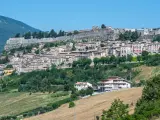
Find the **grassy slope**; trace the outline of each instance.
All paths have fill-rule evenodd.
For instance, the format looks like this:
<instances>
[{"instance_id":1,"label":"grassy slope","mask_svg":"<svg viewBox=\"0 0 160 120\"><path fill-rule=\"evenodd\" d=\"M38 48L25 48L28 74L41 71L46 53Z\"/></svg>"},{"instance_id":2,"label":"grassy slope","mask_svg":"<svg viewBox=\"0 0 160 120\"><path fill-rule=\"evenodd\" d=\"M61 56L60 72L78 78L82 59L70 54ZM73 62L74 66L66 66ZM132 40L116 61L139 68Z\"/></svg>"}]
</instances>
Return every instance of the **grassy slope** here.
<instances>
[{"instance_id":1,"label":"grassy slope","mask_svg":"<svg viewBox=\"0 0 160 120\"><path fill-rule=\"evenodd\" d=\"M160 66L155 67L141 66L137 68L135 68L141 71L139 75L137 75L134 79L135 81L144 80L148 80L152 77L158 74L160 74Z\"/></svg>"},{"instance_id":2,"label":"grassy slope","mask_svg":"<svg viewBox=\"0 0 160 120\"><path fill-rule=\"evenodd\" d=\"M133 103L135 106L136 101L141 97L142 92L142 88L134 88L130 89L127 89L119 91L105 93L103 94L94 96L76 101L76 107L72 108L68 108L68 104L63 105L59 108L53 111L40 115L25 119L28 120L74 120L72 119L81 120L94 120L94 116L100 115L102 114L102 110L107 109L109 108L114 99L119 98L129 105L133 102ZM134 111L134 106L131 106L130 107L130 113L133 113Z\"/></svg>"},{"instance_id":3,"label":"grassy slope","mask_svg":"<svg viewBox=\"0 0 160 120\"><path fill-rule=\"evenodd\" d=\"M61 100L68 97L70 96L58 97L52 97L52 95L47 93L35 93L31 95L28 94L30 93L8 93L2 94L1 92L0 97L0 116L16 114L24 112L38 107L47 105L48 103L52 103L56 101Z\"/></svg>"}]
</instances>

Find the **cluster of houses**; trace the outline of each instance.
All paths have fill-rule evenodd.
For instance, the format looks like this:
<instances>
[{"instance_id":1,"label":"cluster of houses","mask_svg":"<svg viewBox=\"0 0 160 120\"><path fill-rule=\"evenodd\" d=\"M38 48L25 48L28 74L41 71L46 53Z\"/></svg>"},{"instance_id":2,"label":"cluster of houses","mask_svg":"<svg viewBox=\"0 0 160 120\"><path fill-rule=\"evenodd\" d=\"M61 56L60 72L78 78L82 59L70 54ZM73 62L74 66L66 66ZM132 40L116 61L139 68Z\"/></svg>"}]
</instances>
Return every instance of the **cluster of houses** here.
<instances>
[{"instance_id":1,"label":"cluster of houses","mask_svg":"<svg viewBox=\"0 0 160 120\"><path fill-rule=\"evenodd\" d=\"M56 65L58 69L59 68L68 68L72 66L73 61L76 61L81 58L88 58L92 60L95 58L99 58L113 55L118 56L125 56L129 55L136 56L141 55L142 51L147 51L153 54L158 53L160 52L160 43L156 42L142 41L144 42L135 42L109 41L94 41L90 42L78 42L74 44L73 43L69 43L65 45L57 47L51 47L48 51L47 48L41 49L39 54L36 54L35 51L40 48L33 48L31 53L24 54L20 51L15 53L14 55L9 57L10 61L10 63L13 67L18 73L25 72L30 72L34 70L41 70L46 69L52 66L52 65ZM43 48L43 44L39 45ZM74 50L72 49L74 46Z\"/></svg>"},{"instance_id":2,"label":"cluster of houses","mask_svg":"<svg viewBox=\"0 0 160 120\"><path fill-rule=\"evenodd\" d=\"M136 56L141 55L142 51L147 51L152 54L159 53L160 53L160 43L158 42L152 42L153 36L155 35L159 35L160 33L160 29L121 29L109 27L107 27L104 29L99 29L98 27L94 27L90 30L81 30L80 29L79 34L70 36L65 36L54 38L33 39L15 38L10 38L7 42L4 50L8 50L22 46L22 47L25 46L37 43L39 43L39 48L32 48L32 52L30 53L24 54L23 51L17 51L14 55L10 56L9 55L10 63L7 64L11 64L15 70L19 73L24 72L30 72L34 70L44 70L52 66L52 65L56 65L58 69L59 68L68 68L72 66L73 61L76 61L81 58L88 58L92 60L95 58L99 58L113 55L116 56L125 56L129 55ZM120 33L124 33L126 31L137 31L141 36L137 42L124 41L118 40L118 36ZM76 43L69 42L65 45L60 46L56 47L51 47L48 49L42 47L48 42L53 42L58 41L60 40L72 40ZM40 49L40 53L38 55L34 52Z\"/></svg>"},{"instance_id":3,"label":"cluster of houses","mask_svg":"<svg viewBox=\"0 0 160 120\"><path fill-rule=\"evenodd\" d=\"M82 90L86 90L88 87L92 87L95 91L102 92L113 91L127 88L131 88L131 83L127 80L117 76L111 76L113 77L109 77L108 79L100 81L101 82L98 82L96 87L91 84L92 83L84 82L77 82L75 85L75 87L78 91L84 89Z\"/></svg>"}]
</instances>

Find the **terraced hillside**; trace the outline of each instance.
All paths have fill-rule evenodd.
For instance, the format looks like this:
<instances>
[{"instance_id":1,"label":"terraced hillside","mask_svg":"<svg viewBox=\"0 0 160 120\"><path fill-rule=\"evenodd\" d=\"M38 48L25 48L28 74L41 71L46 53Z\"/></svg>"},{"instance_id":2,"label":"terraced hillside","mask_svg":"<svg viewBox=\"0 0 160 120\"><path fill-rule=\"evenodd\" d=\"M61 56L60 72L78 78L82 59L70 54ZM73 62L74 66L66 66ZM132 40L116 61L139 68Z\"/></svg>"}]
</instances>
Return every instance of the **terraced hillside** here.
<instances>
[{"instance_id":1,"label":"terraced hillside","mask_svg":"<svg viewBox=\"0 0 160 120\"><path fill-rule=\"evenodd\" d=\"M130 113L133 113L134 109L134 106L137 100L141 97L142 92L142 88L133 88L131 89L127 89L119 91L111 92L106 93L94 96L76 101L76 107L72 108L68 108L68 104L63 105L58 109L51 112L40 115L33 117L25 119L26 120L75 120L73 119L80 120L94 120L95 116L100 115L101 115L102 111L103 110L109 108L114 99L119 98L124 101L124 102L129 104L133 103L134 105L132 106L130 106Z\"/></svg>"}]
</instances>

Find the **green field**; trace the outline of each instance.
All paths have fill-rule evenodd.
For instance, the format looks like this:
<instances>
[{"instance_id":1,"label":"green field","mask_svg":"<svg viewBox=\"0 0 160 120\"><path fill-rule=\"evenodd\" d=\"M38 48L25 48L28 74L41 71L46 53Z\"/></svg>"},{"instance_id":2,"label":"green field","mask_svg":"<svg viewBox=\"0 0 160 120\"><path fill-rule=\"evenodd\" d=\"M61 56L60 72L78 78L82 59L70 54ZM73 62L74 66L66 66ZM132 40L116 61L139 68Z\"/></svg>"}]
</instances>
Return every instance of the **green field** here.
<instances>
[{"instance_id":1,"label":"green field","mask_svg":"<svg viewBox=\"0 0 160 120\"><path fill-rule=\"evenodd\" d=\"M14 115L17 114L30 110L34 109L38 107L45 106L50 103L54 103L55 102L69 97L69 95L65 94L66 95L62 96L62 92L60 93L51 93L53 94L45 93L32 93L30 96L29 93L21 93L15 92L17 93L0 93L0 116ZM60 96L62 97L59 97Z\"/></svg>"}]
</instances>

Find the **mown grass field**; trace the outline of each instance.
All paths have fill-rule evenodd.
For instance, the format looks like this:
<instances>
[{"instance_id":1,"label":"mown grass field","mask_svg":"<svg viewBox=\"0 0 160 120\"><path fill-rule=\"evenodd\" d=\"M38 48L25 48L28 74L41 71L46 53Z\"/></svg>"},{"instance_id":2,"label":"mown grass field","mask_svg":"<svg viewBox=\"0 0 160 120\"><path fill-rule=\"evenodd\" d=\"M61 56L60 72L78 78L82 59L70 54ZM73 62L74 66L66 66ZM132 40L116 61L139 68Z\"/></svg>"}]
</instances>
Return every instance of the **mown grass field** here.
<instances>
[{"instance_id":1,"label":"mown grass field","mask_svg":"<svg viewBox=\"0 0 160 120\"><path fill-rule=\"evenodd\" d=\"M50 103L54 103L55 102L66 98L70 96L68 95L60 97L55 95L57 94L40 93L34 93L30 95L28 94L30 93L20 93L16 92L14 93L0 93L0 116L14 115L17 114L30 110L34 109L38 107L45 106Z\"/></svg>"},{"instance_id":2,"label":"mown grass field","mask_svg":"<svg viewBox=\"0 0 160 120\"><path fill-rule=\"evenodd\" d=\"M47 113L24 119L27 120L76 120L95 120L97 115L100 116L102 113L102 111L108 109L113 101L115 100L113 99L120 99L125 102L123 103L129 104L130 108L129 111L131 115L134 111L134 108L137 101L141 96L142 94L142 87L138 88L134 88L121 90L120 91L108 92L101 94L93 96L83 99L78 100L75 102L76 106L72 108L69 108L67 103L61 106L61 107L57 109ZM133 105L130 104L133 103Z\"/></svg>"},{"instance_id":3,"label":"mown grass field","mask_svg":"<svg viewBox=\"0 0 160 120\"><path fill-rule=\"evenodd\" d=\"M141 66L134 69L136 69L142 71L138 74L140 75L137 75L134 79L134 81L147 80L148 80L154 76L160 74L160 66L152 67L145 66Z\"/></svg>"}]
</instances>

